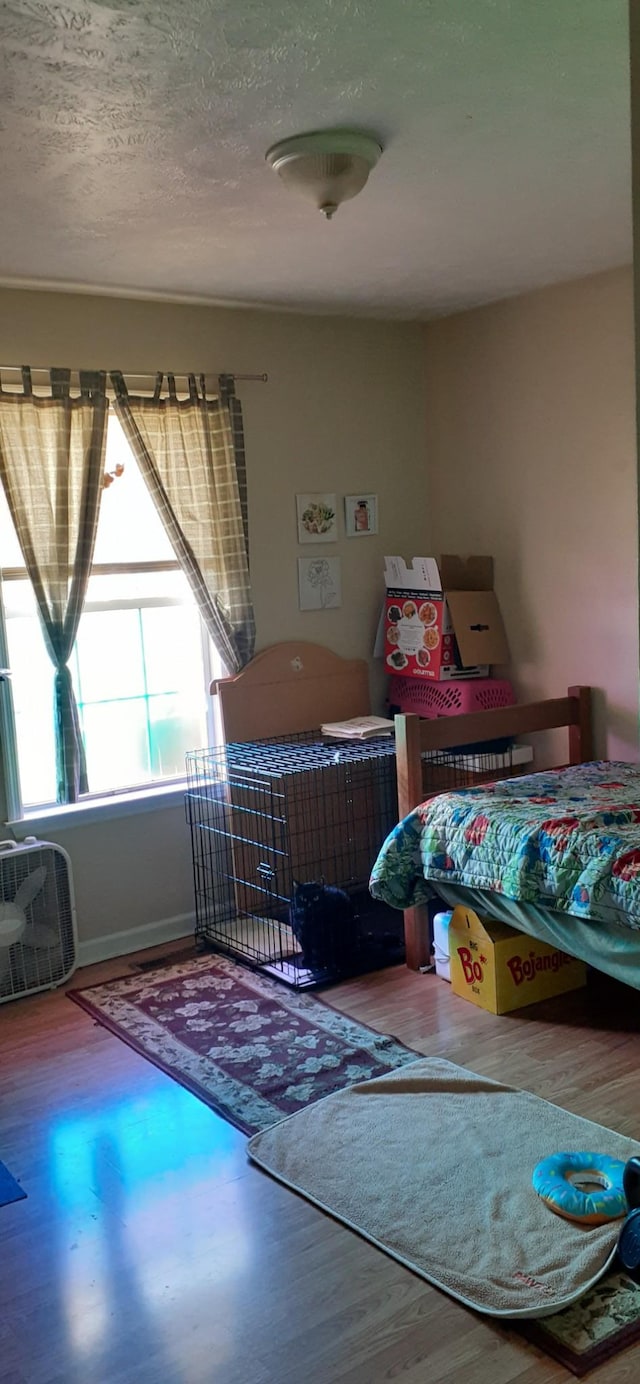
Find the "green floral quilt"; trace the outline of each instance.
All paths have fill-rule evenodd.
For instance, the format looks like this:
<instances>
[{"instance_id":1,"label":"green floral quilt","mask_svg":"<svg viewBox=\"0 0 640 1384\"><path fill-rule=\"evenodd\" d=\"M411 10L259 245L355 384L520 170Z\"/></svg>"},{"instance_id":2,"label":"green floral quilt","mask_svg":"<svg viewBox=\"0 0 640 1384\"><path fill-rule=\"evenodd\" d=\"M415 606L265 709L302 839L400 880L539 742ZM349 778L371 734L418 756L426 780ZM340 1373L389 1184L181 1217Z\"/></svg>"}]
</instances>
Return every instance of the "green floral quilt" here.
<instances>
[{"instance_id":1,"label":"green floral quilt","mask_svg":"<svg viewBox=\"0 0 640 1384\"><path fill-rule=\"evenodd\" d=\"M498 892L511 899L599 921L619 921L640 929L640 766L621 762L597 762L510 779L441 795L416 808L388 836L374 867L370 883L372 895L399 909L425 902L433 893L428 884L446 883Z\"/></svg>"}]
</instances>

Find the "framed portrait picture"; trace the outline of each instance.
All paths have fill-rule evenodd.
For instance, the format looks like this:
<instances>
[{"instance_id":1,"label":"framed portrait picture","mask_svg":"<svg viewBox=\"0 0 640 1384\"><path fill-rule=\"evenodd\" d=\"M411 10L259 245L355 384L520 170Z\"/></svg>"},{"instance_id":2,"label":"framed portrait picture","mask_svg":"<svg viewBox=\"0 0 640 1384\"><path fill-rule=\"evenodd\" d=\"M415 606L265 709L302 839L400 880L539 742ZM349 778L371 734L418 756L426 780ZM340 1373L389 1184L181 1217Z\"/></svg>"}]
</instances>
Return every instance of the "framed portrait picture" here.
<instances>
[{"instance_id":1,"label":"framed portrait picture","mask_svg":"<svg viewBox=\"0 0 640 1384\"><path fill-rule=\"evenodd\" d=\"M298 558L299 607L301 611L321 610L341 607L341 581L340 558L334 557L314 557L312 558Z\"/></svg>"},{"instance_id":2,"label":"framed portrait picture","mask_svg":"<svg viewBox=\"0 0 640 1384\"><path fill-rule=\"evenodd\" d=\"M357 493L359 494L345 496L345 520L346 536L351 537L367 536L378 533L378 495Z\"/></svg>"},{"instance_id":3,"label":"framed portrait picture","mask_svg":"<svg viewBox=\"0 0 640 1384\"><path fill-rule=\"evenodd\" d=\"M336 495L332 493L307 493L296 495L296 505L298 532L298 542L302 544L335 542L337 538L337 506Z\"/></svg>"}]
</instances>

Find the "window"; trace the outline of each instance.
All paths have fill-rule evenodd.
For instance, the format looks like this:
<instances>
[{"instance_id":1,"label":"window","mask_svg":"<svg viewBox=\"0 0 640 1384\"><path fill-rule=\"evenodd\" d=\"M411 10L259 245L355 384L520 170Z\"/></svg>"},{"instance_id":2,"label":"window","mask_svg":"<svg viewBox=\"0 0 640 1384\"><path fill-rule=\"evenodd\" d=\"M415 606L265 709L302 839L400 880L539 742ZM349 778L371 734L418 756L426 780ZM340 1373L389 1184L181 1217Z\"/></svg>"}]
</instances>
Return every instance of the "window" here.
<instances>
[{"instance_id":1,"label":"window","mask_svg":"<svg viewBox=\"0 0 640 1384\"><path fill-rule=\"evenodd\" d=\"M183 778L185 750L209 744L215 737L208 683L223 672L200 618L187 581L174 558L172 549L117 418L110 414L107 435L106 469L113 481L103 492L92 573L76 643L69 663L78 704L91 796L144 788ZM44 644L36 606L6 502L0 486L0 543L3 609L16 724L16 747L22 802L26 810L55 803L55 750L53 724L53 667Z\"/></svg>"}]
</instances>

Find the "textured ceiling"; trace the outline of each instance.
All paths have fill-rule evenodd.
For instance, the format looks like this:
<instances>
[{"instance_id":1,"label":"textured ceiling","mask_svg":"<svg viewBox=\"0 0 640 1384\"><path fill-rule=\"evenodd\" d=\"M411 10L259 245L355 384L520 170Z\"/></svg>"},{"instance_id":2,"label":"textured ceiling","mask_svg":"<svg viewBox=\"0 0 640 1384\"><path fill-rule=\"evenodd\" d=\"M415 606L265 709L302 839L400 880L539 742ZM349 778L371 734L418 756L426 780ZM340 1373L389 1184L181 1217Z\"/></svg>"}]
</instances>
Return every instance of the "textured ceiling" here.
<instances>
[{"instance_id":1,"label":"textured ceiling","mask_svg":"<svg viewBox=\"0 0 640 1384\"><path fill-rule=\"evenodd\" d=\"M297 307L416 316L434 315L631 260L628 40L626 0L173 0L129 0L65 5L51 0L0 0L0 280L85 286ZM385 151L364 192L327 224L311 205L289 193L263 161L271 142L308 129L350 124L379 135Z\"/></svg>"}]
</instances>

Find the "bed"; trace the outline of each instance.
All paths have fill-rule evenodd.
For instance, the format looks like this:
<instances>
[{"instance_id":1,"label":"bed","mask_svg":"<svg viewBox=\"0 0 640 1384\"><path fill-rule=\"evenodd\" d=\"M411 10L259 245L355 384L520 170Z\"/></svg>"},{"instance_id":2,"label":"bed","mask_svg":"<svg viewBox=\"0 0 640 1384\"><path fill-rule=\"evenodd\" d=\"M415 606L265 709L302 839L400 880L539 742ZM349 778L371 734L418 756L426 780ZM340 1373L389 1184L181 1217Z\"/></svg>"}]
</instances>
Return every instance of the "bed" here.
<instances>
[{"instance_id":1,"label":"bed","mask_svg":"<svg viewBox=\"0 0 640 1384\"><path fill-rule=\"evenodd\" d=\"M382 847L371 877L372 895L404 910L407 964L417 970L429 961L428 903L435 897L449 907L462 902L566 951L640 989L640 765L592 760L590 689L576 686L563 698L433 722L407 715L396 718L396 736L400 822ZM567 762L557 768L511 776L425 797L423 772L440 752L565 727L569 740Z\"/></svg>"}]
</instances>

